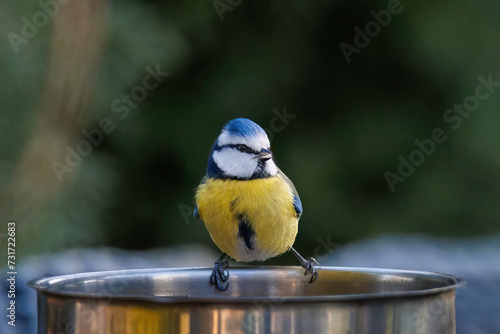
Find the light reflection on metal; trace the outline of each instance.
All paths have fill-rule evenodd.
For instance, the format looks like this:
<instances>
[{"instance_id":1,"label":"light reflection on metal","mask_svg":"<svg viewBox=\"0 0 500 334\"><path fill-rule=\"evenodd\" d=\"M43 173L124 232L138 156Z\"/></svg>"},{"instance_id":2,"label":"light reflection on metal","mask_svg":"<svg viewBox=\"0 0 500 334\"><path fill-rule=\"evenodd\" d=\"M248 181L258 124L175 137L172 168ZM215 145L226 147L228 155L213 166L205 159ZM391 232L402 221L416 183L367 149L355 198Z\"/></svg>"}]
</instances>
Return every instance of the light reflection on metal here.
<instances>
[{"instance_id":1,"label":"light reflection on metal","mask_svg":"<svg viewBox=\"0 0 500 334\"><path fill-rule=\"evenodd\" d=\"M159 269L104 272L69 275L32 281L28 285L38 290L39 333L111 334L116 333L166 334L171 333L209 333L213 334L230 333L340 333L403 333L407 334L440 333L455 333L455 288L462 284L458 279L448 275L423 272L359 268L322 267L319 272L319 279L310 285L301 268L294 267L231 268L230 288L224 292L217 291L209 282L210 268Z\"/></svg>"}]
</instances>

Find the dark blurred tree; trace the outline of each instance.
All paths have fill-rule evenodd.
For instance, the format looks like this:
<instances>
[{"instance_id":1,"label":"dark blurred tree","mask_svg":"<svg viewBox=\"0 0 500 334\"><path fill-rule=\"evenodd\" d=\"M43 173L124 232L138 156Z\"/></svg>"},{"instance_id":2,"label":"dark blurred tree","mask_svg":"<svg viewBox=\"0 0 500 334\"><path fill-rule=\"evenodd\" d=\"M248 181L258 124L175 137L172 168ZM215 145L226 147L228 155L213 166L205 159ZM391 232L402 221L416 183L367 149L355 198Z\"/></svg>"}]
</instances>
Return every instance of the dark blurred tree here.
<instances>
[{"instance_id":1,"label":"dark blurred tree","mask_svg":"<svg viewBox=\"0 0 500 334\"><path fill-rule=\"evenodd\" d=\"M193 191L204 173L210 148L224 123L235 117L248 117L269 129L275 109L297 115L280 131L273 133L272 145L279 165L296 184L305 208L297 243L304 253L315 248L319 239L328 237L340 243L387 232L424 233L439 235L475 235L498 231L500 211L495 199L499 196L499 117L495 107L500 100L500 92L492 92L456 131L442 119L446 111L475 93L479 76L500 81L500 45L494 41L500 30L497 14L500 5L495 2L438 1L401 2L402 10L347 63L339 44L343 42L353 45L358 26L363 32L367 23L375 20L372 13L387 9L388 1L338 2L242 2L220 18L211 2L187 3L159 1L111 3L93 105L79 129L72 129L62 148L86 139L80 131L98 129L102 120L109 117L115 127L70 174L64 176L62 189L55 174L39 187L29 179L23 180L42 193L53 183L60 190L40 208L20 207L32 214L12 216L28 231L38 225L37 233L43 237L25 247L27 253L79 246L103 245L142 249L191 242L212 243L202 224L183 215L193 204ZM0 60L3 69L1 102L4 107L0 124L3 135L0 185L16 187L14 176L23 160L20 155L36 132L36 114L47 86L49 47L58 41L73 38L71 34L58 36L54 27L63 10L16 54L4 38ZM386 170L397 174L399 154L406 159L417 147L414 141L428 139L435 128L442 128L448 137L403 183L397 183L393 193L384 176ZM113 103L118 99L123 108L122 94L133 95L142 85L149 68L171 73L156 88L146 91L147 96L125 114L114 112ZM2 31L20 31L23 16L30 17L40 9L23 1L8 8L2 5ZM82 94L76 78L65 87L74 94ZM33 170L48 167L33 163ZM42 149L52 145L41 140Z\"/></svg>"}]
</instances>

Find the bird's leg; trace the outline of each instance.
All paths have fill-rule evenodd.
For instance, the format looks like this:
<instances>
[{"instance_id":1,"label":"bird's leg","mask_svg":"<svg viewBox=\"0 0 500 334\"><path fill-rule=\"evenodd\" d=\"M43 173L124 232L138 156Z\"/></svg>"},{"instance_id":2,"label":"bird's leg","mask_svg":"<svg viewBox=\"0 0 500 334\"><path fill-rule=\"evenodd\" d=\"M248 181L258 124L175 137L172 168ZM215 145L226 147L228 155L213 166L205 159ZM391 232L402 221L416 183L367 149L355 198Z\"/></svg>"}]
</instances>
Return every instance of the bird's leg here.
<instances>
[{"instance_id":1,"label":"bird's leg","mask_svg":"<svg viewBox=\"0 0 500 334\"><path fill-rule=\"evenodd\" d=\"M318 273L314 265L320 265L316 259L312 257L308 260L305 260L292 246L291 249L292 252L300 262L302 267L306 270L304 274L305 276L309 273L311 274L311 278L309 282L310 283L314 282L317 278L318 277Z\"/></svg>"},{"instance_id":2,"label":"bird's leg","mask_svg":"<svg viewBox=\"0 0 500 334\"><path fill-rule=\"evenodd\" d=\"M221 257L214 263L214 268L211 275L210 279L210 283L216 285L219 290L222 291L226 291L229 285L229 282L227 282L229 278L229 272L227 269L229 265L228 261L223 261L227 254L223 253Z\"/></svg>"}]
</instances>

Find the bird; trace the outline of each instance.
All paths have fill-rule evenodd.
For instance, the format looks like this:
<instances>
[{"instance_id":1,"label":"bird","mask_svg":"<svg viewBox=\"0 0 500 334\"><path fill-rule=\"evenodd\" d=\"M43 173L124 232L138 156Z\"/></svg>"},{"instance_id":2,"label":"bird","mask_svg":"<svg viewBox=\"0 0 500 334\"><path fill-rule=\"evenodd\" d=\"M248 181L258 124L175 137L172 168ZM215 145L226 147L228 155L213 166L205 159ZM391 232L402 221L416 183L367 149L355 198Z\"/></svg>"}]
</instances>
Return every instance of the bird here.
<instances>
[{"instance_id":1,"label":"bird","mask_svg":"<svg viewBox=\"0 0 500 334\"><path fill-rule=\"evenodd\" d=\"M207 165L206 173L196 190L194 217L203 221L213 241L222 252L222 256L216 260L209 281L221 291L226 291L229 285L229 263L225 260L227 256L239 262L248 262L263 261L291 250L305 270L304 275L311 274L310 283L314 282L319 275L315 266L320 264L312 257L307 261L292 247L298 232L298 223L303 211L302 203L295 187L288 177L278 168L274 160L268 136L263 128L247 118L237 118L226 123L212 147Z\"/></svg>"}]
</instances>

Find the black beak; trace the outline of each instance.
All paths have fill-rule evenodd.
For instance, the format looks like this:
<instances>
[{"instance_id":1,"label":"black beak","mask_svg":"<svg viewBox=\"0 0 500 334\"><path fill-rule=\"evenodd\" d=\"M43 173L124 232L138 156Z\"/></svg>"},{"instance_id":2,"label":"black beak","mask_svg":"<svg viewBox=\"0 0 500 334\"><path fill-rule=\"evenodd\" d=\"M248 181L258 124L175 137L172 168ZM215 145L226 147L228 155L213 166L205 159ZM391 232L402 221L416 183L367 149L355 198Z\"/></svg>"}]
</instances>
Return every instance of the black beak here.
<instances>
[{"instance_id":1,"label":"black beak","mask_svg":"<svg viewBox=\"0 0 500 334\"><path fill-rule=\"evenodd\" d=\"M272 158L272 155L270 151L266 149L262 149L260 153L260 154L257 155L258 159L262 161L266 161Z\"/></svg>"}]
</instances>

